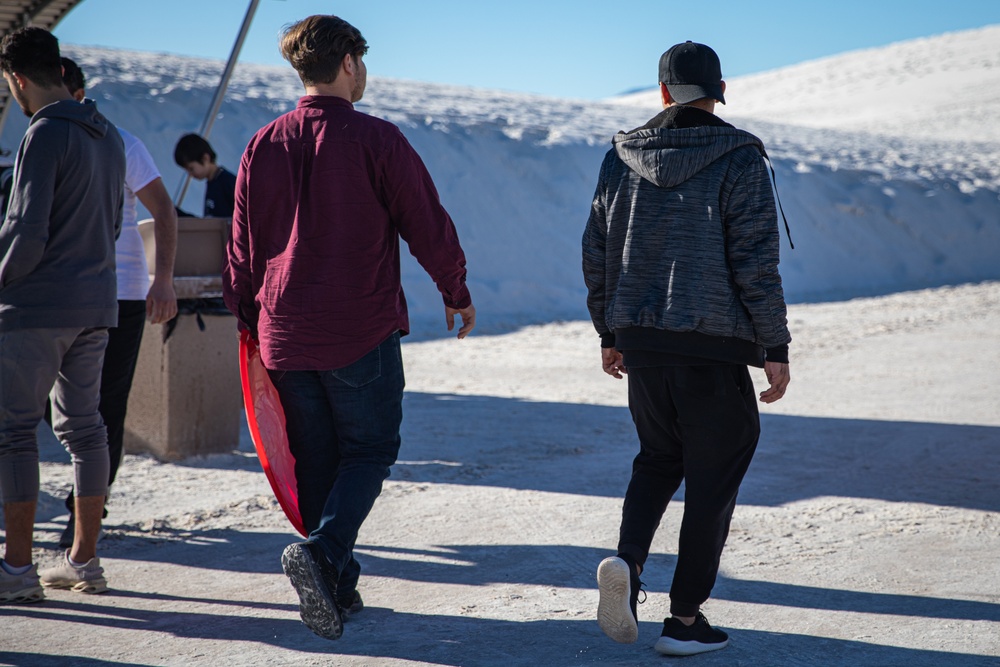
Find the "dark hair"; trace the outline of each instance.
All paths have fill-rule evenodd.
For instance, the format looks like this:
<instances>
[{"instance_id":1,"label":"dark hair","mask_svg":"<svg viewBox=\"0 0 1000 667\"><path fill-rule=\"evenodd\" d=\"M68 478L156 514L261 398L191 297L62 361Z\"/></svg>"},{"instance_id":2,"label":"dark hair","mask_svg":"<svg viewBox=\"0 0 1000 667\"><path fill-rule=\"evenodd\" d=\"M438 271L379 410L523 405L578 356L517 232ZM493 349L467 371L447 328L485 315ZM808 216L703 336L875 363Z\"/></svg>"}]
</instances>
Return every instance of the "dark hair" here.
<instances>
[{"instance_id":1,"label":"dark hair","mask_svg":"<svg viewBox=\"0 0 1000 667\"><path fill-rule=\"evenodd\" d=\"M0 70L7 73L16 73L25 77L42 88L62 87L61 68L59 47L57 38L46 30L36 27L26 27L5 35L0 43Z\"/></svg>"},{"instance_id":2,"label":"dark hair","mask_svg":"<svg viewBox=\"0 0 1000 667\"><path fill-rule=\"evenodd\" d=\"M280 41L280 50L283 56L298 73L304 85L332 83L336 79L345 56L350 55L356 58L365 55L368 49L367 42L357 29L339 17L331 15L314 15L284 28Z\"/></svg>"},{"instance_id":3,"label":"dark hair","mask_svg":"<svg viewBox=\"0 0 1000 667\"><path fill-rule=\"evenodd\" d=\"M191 162L200 162L203 156L207 154L211 162L215 163L217 155L210 145L204 138L197 134L191 133L184 136L177 142L174 153L174 158L177 165L184 168Z\"/></svg>"},{"instance_id":4,"label":"dark hair","mask_svg":"<svg viewBox=\"0 0 1000 667\"><path fill-rule=\"evenodd\" d=\"M66 57L62 57L61 62L63 71L62 80L65 85L71 94L75 94L77 91L85 89L86 85L85 75L77 63L71 59Z\"/></svg>"}]
</instances>

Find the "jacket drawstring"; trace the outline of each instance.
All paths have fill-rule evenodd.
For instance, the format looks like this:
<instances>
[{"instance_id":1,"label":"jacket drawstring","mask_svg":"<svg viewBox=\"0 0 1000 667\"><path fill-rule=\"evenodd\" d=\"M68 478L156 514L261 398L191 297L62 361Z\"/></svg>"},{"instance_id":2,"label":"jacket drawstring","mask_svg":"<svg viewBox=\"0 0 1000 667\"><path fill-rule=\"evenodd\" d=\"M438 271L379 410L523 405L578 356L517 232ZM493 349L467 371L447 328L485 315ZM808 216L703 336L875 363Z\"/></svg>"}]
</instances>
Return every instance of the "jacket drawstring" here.
<instances>
[{"instance_id":1,"label":"jacket drawstring","mask_svg":"<svg viewBox=\"0 0 1000 667\"><path fill-rule=\"evenodd\" d=\"M769 157L766 153L763 147L759 147L762 155L767 162L771 173L774 190L775 195L784 224L790 247L793 251L795 247L791 238L789 225L781 204L780 197L777 188L775 171Z\"/></svg>"}]
</instances>

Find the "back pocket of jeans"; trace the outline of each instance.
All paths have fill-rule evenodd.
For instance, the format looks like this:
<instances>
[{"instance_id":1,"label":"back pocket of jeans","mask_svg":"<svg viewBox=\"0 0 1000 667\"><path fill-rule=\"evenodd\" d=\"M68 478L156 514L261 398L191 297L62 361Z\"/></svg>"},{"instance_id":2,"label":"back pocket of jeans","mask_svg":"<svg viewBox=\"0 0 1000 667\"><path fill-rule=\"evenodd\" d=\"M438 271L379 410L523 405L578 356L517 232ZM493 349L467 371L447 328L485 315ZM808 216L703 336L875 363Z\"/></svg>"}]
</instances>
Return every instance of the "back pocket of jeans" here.
<instances>
[{"instance_id":1,"label":"back pocket of jeans","mask_svg":"<svg viewBox=\"0 0 1000 667\"><path fill-rule=\"evenodd\" d=\"M381 374L381 363L380 346L376 348L354 363L341 369L332 370L331 375L352 388L360 388L379 378Z\"/></svg>"}]
</instances>

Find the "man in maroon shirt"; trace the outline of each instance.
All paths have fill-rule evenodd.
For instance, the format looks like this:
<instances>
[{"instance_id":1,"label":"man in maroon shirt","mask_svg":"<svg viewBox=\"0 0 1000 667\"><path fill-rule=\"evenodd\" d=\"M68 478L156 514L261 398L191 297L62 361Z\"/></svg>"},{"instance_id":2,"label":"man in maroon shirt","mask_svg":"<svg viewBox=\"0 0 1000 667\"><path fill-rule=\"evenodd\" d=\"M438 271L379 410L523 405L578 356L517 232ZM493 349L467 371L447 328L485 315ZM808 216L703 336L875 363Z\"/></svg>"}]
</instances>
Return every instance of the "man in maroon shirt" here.
<instances>
[{"instance_id":1,"label":"man in maroon shirt","mask_svg":"<svg viewBox=\"0 0 1000 667\"><path fill-rule=\"evenodd\" d=\"M295 458L299 505L309 540L287 546L282 556L283 569L299 595L301 620L317 635L334 640L342 635L342 620L363 607L356 587L361 568L352 553L359 528L368 515L398 454L404 380L399 339L408 332L407 309L400 282L399 241L401 236L442 293L448 331L460 315L459 339L464 338L475 326L475 311L466 283L465 258L454 227L421 160L396 126L353 109L365 90L367 44L358 30L338 17L316 15L288 27L281 38L281 52L298 73L307 91L296 108L258 131L245 150L238 173L232 236L224 278L224 298L228 307L259 340L262 360L279 394L286 417L289 446Z\"/></svg>"}]
</instances>

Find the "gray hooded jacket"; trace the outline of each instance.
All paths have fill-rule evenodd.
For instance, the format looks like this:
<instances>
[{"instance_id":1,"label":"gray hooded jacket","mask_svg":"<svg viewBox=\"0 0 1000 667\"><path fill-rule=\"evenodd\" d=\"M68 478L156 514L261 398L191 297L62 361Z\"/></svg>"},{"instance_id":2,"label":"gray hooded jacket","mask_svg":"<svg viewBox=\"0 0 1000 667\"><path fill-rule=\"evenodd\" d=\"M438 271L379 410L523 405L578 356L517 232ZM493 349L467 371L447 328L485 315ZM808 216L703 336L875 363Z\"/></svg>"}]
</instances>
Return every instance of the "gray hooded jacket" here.
<instances>
[{"instance_id":1,"label":"gray hooded jacket","mask_svg":"<svg viewBox=\"0 0 1000 667\"><path fill-rule=\"evenodd\" d=\"M0 228L0 331L31 328L108 327L117 325L115 241L121 227L125 173L125 156L121 135L89 99L83 105L71 99L48 104L33 115L16 157L12 195L7 215Z\"/></svg>"},{"instance_id":2,"label":"gray hooded jacket","mask_svg":"<svg viewBox=\"0 0 1000 667\"><path fill-rule=\"evenodd\" d=\"M763 366L765 348L783 348L790 340L778 267L779 243L777 216L760 140L751 134L728 125L712 114L692 107L670 107L637 131L617 134L602 166L583 242L583 264L590 314L604 346L623 347L623 332L633 341L638 327L665 332L660 349L677 354Z\"/></svg>"}]
</instances>

